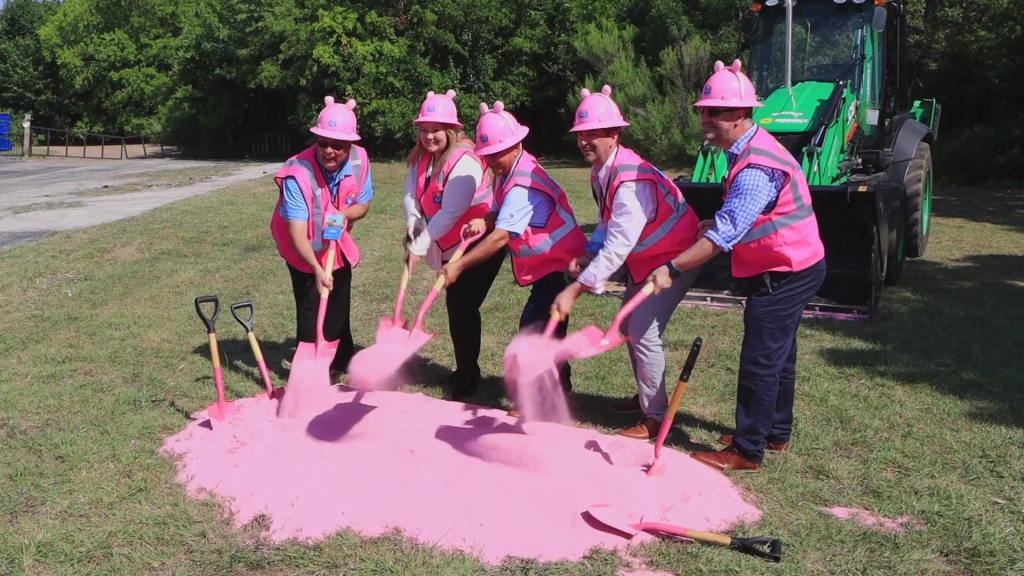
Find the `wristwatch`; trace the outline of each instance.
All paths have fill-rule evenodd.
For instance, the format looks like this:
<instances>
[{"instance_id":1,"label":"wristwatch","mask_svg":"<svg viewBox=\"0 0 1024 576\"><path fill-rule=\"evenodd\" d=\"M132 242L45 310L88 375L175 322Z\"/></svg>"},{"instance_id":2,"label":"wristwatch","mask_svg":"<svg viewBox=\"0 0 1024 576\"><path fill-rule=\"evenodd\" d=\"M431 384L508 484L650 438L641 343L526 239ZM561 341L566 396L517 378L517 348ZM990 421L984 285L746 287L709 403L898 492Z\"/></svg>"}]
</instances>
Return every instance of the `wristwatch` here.
<instances>
[{"instance_id":1,"label":"wristwatch","mask_svg":"<svg viewBox=\"0 0 1024 576\"><path fill-rule=\"evenodd\" d=\"M682 270L678 269L674 264L671 259L667 264L669 272L670 278L675 279L682 274Z\"/></svg>"}]
</instances>

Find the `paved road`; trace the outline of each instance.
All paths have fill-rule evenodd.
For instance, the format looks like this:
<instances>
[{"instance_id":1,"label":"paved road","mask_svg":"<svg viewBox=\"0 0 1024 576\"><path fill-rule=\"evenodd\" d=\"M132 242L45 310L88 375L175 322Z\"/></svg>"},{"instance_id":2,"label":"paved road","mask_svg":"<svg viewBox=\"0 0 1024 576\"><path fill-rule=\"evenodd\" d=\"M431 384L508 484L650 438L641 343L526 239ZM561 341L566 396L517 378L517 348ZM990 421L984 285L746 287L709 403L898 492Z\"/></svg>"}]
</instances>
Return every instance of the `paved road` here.
<instances>
[{"instance_id":1,"label":"paved road","mask_svg":"<svg viewBox=\"0 0 1024 576\"><path fill-rule=\"evenodd\" d=\"M141 214L174 201L226 187L239 182L274 174L280 164L234 163L228 165L234 170L230 174L174 188L151 187L137 192L104 196L74 196L76 192L104 186L117 186L136 181L145 181L147 172L212 167L219 163L168 159L128 160L103 160L62 158L36 160L0 159L0 251L41 238L52 232L87 227ZM82 202L83 206L34 211L15 214L11 209L44 202Z\"/></svg>"}]
</instances>

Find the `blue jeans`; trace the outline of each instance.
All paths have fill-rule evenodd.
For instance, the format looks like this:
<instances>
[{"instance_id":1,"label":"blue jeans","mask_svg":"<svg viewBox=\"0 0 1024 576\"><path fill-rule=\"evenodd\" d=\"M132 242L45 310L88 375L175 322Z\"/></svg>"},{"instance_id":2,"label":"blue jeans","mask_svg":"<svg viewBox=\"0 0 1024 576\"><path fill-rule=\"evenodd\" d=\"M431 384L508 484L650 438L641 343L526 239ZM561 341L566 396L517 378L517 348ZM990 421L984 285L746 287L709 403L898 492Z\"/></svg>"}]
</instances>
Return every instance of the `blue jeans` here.
<instances>
[{"instance_id":1,"label":"blue jeans","mask_svg":"<svg viewBox=\"0 0 1024 576\"><path fill-rule=\"evenodd\" d=\"M821 261L799 272L787 273L773 272L747 279L748 295L744 317L745 329L741 353L737 392L736 425L733 443L741 454L755 463L762 463L767 442L784 443L789 441L792 432L796 374L797 332L804 308L819 289L825 277L825 260Z\"/></svg>"},{"instance_id":2,"label":"blue jeans","mask_svg":"<svg viewBox=\"0 0 1024 576\"><path fill-rule=\"evenodd\" d=\"M563 272L555 272L542 277L531 285L531 292L522 312L519 325L521 331L531 326L542 333L550 316L550 309L556 297L568 284ZM564 363L559 368L562 387L567 391L571 391L571 369L568 363ZM568 330L568 318L564 318L556 327L554 335L560 338L565 338Z\"/></svg>"}]
</instances>

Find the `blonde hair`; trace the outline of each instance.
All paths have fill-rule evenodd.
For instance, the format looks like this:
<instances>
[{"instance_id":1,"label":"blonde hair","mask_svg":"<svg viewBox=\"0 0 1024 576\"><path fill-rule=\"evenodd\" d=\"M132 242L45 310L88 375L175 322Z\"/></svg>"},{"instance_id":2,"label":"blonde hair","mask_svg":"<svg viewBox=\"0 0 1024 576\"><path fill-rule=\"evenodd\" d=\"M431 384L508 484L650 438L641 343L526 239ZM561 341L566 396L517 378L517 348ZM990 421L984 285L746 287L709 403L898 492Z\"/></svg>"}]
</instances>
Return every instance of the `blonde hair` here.
<instances>
[{"instance_id":1,"label":"blonde hair","mask_svg":"<svg viewBox=\"0 0 1024 576\"><path fill-rule=\"evenodd\" d=\"M473 144L472 140L469 139L462 130L457 128L449 124L445 130L446 138L446 146L438 161L438 166L443 166L448 157L458 144L463 143ZM407 167L414 167L424 155L428 153L421 143L419 136L419 129L417 126L417 134L415 144L413 148L406 159Z\"/></svg>"}]
</instances>

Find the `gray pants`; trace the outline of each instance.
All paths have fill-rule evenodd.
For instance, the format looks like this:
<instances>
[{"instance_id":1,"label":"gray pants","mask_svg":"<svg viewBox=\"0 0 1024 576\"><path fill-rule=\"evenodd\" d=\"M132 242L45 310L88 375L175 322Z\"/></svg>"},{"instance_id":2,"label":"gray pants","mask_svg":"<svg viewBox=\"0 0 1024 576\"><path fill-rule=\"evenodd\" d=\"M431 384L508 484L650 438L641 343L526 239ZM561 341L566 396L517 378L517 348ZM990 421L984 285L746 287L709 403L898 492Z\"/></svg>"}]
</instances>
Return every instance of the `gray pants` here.
<instances>
[{"instance_id":1,"label":"gray pants","mask_svg":"<svg viewBox=\"0 0 1024 576\"><path fill-rule=\"evenodd\" d=\"M693 269L685 271L675 280L670 288L648 298L624 321L622 330L629 338L627 346L638 390L641 409L645 415L659 421L663 420L668 407L668 400L666 388L666 357L662 337L673 314L699 274L701 265ZM635 285L628 278L623 299L623 307L644 285Z\"/></svg>"}]
</instances>

